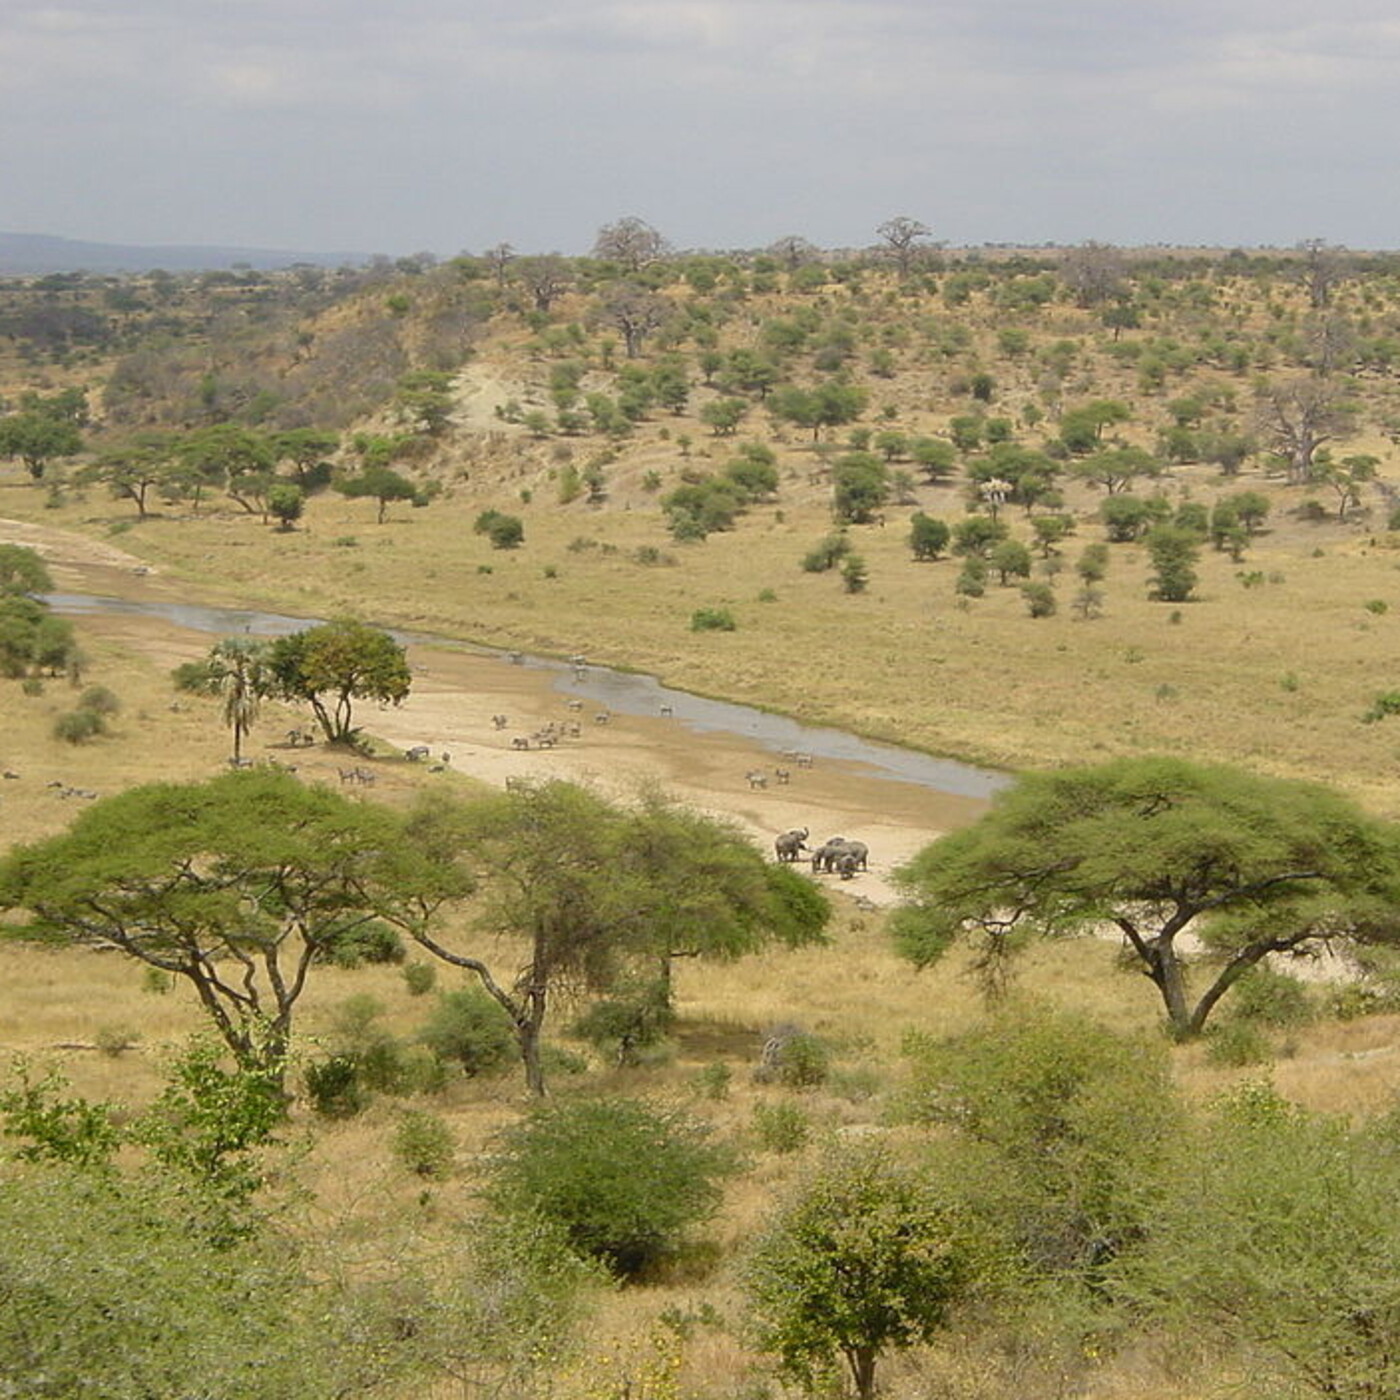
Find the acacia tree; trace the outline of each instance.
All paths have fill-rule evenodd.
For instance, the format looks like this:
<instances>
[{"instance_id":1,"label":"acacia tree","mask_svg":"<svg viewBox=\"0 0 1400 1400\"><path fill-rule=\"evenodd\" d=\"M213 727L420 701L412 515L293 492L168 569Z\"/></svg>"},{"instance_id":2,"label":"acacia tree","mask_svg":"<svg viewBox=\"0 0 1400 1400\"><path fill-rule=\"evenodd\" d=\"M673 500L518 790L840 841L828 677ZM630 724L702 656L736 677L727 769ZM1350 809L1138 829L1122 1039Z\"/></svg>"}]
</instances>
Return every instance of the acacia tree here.
<instances>
[{"instance_id":1,"label":"acacia tree","mask_svg":"<svg viewBox=\"0 0 1400 1400\"><path fill-rule=\"evenodd\" d=\"M16 544L0 543L0 595L13 594L17 595L47 592L53 589L52 578L42 558L34 549Z\"/></svg>"},{"instance_id":2,"label":"acacia tree","mask_svg":"<svg viewBox=\"0 0 1400 1400\"><path fill-rule=\"evenodd\" d=\"M377 501L377 524L384 524L388 503L396 501L409 501L418 503L421 491L409 479L383 463L371 462L356 476L343 479L336 483L336 489L349 499L370 498Z\"/></svg>"},{"instance_id":3,"label":"acacia tree","mask_svg":"<svg viewBox=\"0 0 1400 1400\"><path fill-rule=\"evenodd\" d=\"M931 1339L946 1323L952 1306L969 1293L976 1280L970 1250L922 1178L896 1164L882 1148L860 1148L830 1157L801 1187L760 1236L745 1262L744 1281L760 1346L777 1357L782 1370L810 1389L819 1377L844 1360L861 1400L874 1395L876 1365L882 1353Z\"/></svg>"},{"instance_id":4,"label":"acacia tree","mask_svg":"<svg viewBox=\"0 0 1400 1400\"><path fill-rule=\"evenodd\" d=\"M895 874L909 900L891 920L899 952L919 966L930 965L958 940L974 940L989 987L1001 985L1013 954L1033 935L1058 937L1118 930L1134 966L1155 985L1174 1035L1198 1036L1217 1003L1241 976L1273 952L1308 952L1334 941L1390 942L1400 935L1400 836L1394 826L1368 817L1348 800L1315 784L1253 775L1234 768L1156 757L1124 759L1101 766L1027 776L998 796L990 812L976 824L935 841ZM1181 945L1189 934L1201 941L1205 955L1193 961Z\"/></svg>"},{"instance_id":5,"label":"acacia tree","mask_svg":"<svg viewBox=\"0 0 1400 1400\"><path fill-rule=\"evenodd\" d=\"M351 801L323 788L307 787L288 774L263 770L229 773L203 783L145 785L93 804L63 834L14 850L0 865L0 907L27 909L33 917L22 936L118 951L190 983L221 1037L242 1066L282 1079L297 1005L315 962L337 939L378 918L416 932L446 900L467 888L455 863L426 859L403 839L403 819L386 808Z\"/></svg>"},{"instance_id":6,"label":"acacia tree","mask_svg":"<svg viewBox=\"0 0 1400 1400\"><path fill-rule=\"evenodd\" d=\"M737 957L773 939L792 944L818 939L831 911L825 900L795 886L792 872L766 863L752 845L723 823L678 809L652 794L633 812L621 810L586 788L560 781L530 783L463 805L439 802L419 807L410 826L418 850L460 853L480 883L477 928L526 940L526 958L513 972L492 967L483 957L452 948L423 927L413 933L430 954L473 973L512 1020L529 1090L543 1095L546 1085L540 1053L543 1030L552 1001L559 995L606 991L637 964L666 965L674 955Z\"/></svg>"},{"instance_id":7,"label":"acacia tree","mask_svg":"<svg viewBox=\"0 0 1400 1400\"><path fill-rule=\"evenodd\" d=\"M272 644L267 657L271 693L309 703L328 743L348 743L354 740L353 701L368 698L383 704L401 704L411 690L411 676L404 648L388 632L351 619L339 619L280 638Z\"/></svg>"},{"instance_id":8,"label":"acacia tree","mask_svg":"<svg viewBox=\"0 0 1400 1400\"><path fill-rule=\"evenodd\" d=\"M40 411L27 411L0 418L0 456L11 458L18 456L34 481L41 481L50 463L57 458L72 457L83 450L83 442L78 427L74 422Z\"/></svg>"},{"instance_id":9,"label":"acacia tree","mask_svg":"<svg viewBox=\"0 0 1400 1400\"><path fill-rule=\"evenodd\" d=\"M150 491L174 480L177 457L175 436L169 432L154 430L140 433L102 453L94 463L79 474L79 481L98 481L106 484L115 498L132 500L141 519L148 515L147 502Z\"/></svg>"}]
</instances>

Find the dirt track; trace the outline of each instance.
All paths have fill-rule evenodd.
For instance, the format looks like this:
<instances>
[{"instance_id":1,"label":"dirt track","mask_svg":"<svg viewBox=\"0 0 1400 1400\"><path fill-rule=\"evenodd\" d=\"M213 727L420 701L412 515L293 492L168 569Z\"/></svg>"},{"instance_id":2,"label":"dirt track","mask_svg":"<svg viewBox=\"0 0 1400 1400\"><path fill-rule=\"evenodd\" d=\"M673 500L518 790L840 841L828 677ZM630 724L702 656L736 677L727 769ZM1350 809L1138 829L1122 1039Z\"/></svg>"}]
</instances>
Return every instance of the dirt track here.
<instances>
[{"instance_id":1,"label":"dirt track","mask_svg":"<svg viewBox=\"0 0 1400 1400\"><path fill-rule=\"evenodd\" d=\"M449 648L414 647L409 655L415 671L414 691L402 707L363 711L364 729L402 750L425 744L434 764L450 753L450 768L502 786L508 778L556 776L586 781L621 797L650 780L702 810L731 817L768 850L776 833L792 827L809 827L813 845L835 834L865 841L871 849L870 870L845 883L832 877L831 887L884 906L895 898L887 873L940 833L972 820L985 808L983 802L872 776L853 764L824 760L802 769L742 737L694 732L679 719L615 714L607 724L596 723L597 706L570 709L568 692L555 688L553 674ZM46 560L60 590L135 598L172 595L133 555L66 532L0 520L0 541L34 546ZM86 621L165 668L207 648L209 637L141 617L107 617ZM556 727L578 724L578 736L566 735L552 748L513 746L552 722ZM308 750L303 754L305 771L334 777L335 762ZM255 732L250 751L281 744L285 735ZM752 788L746 776L753 769L768 774L767 788ZM779 784L774 769L786 766L791 781ZM507 727L495 729L492 715L506 715Z\"/></svg>"}]
</instances>

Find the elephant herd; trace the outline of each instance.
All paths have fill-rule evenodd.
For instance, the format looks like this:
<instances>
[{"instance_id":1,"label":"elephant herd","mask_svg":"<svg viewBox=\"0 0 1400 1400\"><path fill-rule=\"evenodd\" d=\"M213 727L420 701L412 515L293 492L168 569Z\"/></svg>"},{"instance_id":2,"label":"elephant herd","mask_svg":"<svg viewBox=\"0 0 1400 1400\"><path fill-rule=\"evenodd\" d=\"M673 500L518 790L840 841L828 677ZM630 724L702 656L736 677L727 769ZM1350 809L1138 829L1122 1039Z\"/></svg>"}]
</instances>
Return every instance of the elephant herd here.
<instances>
[{"instance_id":1,"label":"elephant herd","mask_svg":"<svg viewBox=\"0 0 1400 1400\"><path fill-rule=\"evenodd\" d=\"M811 867L814 873L838 873L843 880L853 879L857 872L867 869L868 849L866 843L841 837L833 837L810 851ZM775 853L779 863L794 863L799 859L800 853L809 849L806 844L809 833L807 828L787 830L775 839Z\"/></svg>"}]
</instances>

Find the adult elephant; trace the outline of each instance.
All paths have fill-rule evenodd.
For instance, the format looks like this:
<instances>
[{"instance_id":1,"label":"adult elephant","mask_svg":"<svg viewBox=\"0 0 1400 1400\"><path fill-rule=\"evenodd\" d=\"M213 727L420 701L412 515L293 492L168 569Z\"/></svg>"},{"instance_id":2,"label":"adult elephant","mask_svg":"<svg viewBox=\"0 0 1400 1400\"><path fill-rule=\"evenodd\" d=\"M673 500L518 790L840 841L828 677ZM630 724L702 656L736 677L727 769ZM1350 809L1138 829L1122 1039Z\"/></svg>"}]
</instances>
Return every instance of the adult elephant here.
<instances>
[{"instance_id":1,"label":"adult elephant","mask_svg":"<svg viewBox=\"0 0 1400 1400\"><path fill-rule=\"evenodd\" d=\"M812 852L812 868L814 872L834 873L841 869L839 862L848 856L851 861L851 871L867 869L868 851L867 843L834 836Z\"/></svg>"},{"instance_id":2,"label":"adult elephant","mask_svg":"<svg viewBox=\"0 0 1400 1400\"><path fill-rule=\"evenodd\" d=\"M814 873L829 872L833 867L833 862L840 853L846 849L847 843L845 837L831 837L811 852L811 866Z\"/></svg>"},{"instance_id":3,"label":"adult elephant","mask_svg":"<svg viewBox=\"0 0 1400 1400\"><path fill-rule=\"evenodd\" d=\"M796 862L799 852L806 849L805 843L810 831L806 828L788 830L777 837L774 844L777 860L782 863Z\"/></svg>"}]
</instances>

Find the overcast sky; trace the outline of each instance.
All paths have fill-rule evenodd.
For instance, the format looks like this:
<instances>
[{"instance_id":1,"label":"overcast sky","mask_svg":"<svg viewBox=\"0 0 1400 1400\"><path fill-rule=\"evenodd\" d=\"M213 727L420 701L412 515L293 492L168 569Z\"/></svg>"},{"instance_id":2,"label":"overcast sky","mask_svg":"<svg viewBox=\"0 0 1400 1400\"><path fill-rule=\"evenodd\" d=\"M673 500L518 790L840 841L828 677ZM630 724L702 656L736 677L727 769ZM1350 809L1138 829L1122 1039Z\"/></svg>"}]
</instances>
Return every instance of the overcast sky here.
<instances>
[{"instance_id":1,"label":"overcast sky","mask_svg":"<svg viewBox=\"0 0 1400 1400\"><path fill-rule=\"evenodd\" d=\"M450 255L508 241L521 251L587 252L600 225L627 214L645 218L680 248L758 247L792 233L825 247L867 246L882 219L908 214L953 245L993 242L1288 246L1311 236L1361 249L1400 247L1400 7L1392 0L549 0L4 0L0 5L0 230L113 242Z\"/></svg>"}]
</instances>

